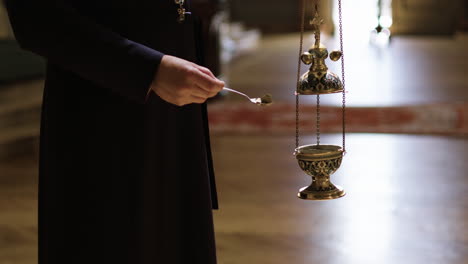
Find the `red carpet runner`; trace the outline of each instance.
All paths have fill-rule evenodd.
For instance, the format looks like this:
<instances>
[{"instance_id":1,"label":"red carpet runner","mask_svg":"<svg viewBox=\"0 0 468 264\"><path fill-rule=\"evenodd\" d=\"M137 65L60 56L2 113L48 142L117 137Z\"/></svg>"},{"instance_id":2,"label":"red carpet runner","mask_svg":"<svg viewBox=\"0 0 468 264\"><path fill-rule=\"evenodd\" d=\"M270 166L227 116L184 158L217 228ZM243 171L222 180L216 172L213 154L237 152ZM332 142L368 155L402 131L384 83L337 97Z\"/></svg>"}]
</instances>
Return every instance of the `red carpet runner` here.
<instances>
[{"instance_id":1,"label":"red carpet runner","mask_svg":"<svg viewBox=\"0 0 468 264\"><path fill-rule=\"evenodd\" d=\"M398 133L421 134L464 135L468 135L468 103L457 103L455 104L434 104L414 106L388 107L350 107L346 108L347 133ZM295 132L295 105L279 103L264 107L246 103L227 103L220 101L209 105L209 115L211 131L214 134L290 134ZM321 106L321 131L325 133L331 133L342 132L342 115L341 108L337 107ZM300 125L301 133L314 133L316 129L316 121L315 106L309 106L303 105L300 110Z\"/></svg>"}]
</instances>

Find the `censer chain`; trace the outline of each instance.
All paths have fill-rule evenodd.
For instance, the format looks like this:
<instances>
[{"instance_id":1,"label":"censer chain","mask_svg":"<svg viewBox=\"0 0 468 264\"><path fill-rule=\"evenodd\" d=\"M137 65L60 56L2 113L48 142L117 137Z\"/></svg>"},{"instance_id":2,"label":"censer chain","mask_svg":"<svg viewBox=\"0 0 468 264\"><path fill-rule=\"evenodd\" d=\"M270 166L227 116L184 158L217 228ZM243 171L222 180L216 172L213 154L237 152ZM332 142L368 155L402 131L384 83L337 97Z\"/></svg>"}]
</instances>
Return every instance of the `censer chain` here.
<instances>
[{"instance_id":1,"label":"censer chain","mask_svg":"<svg viewBox=\"0 0 468 264\"><path fill-rule=\"evenodd\" d=\"M316 122L316 129L317 145L320 145L320 140L321 136L320 131L320 113L321 115L320 108L320 94L317 94L316 111L317 111Z\"/></svg>"},{"instance_id":2,"label":"censer chain","mask_svg":"<svg viewBox=\"0 0 468 264\"><path fill-rule=\"evenodd\" d=\"M345 138L346 130L346 96L345 75L344 58L343 37L343 33L342 12L342 5L341 0L338 0L339 22L340 45L340 49L342 54L341 59L342 81L343 88L342 97L342 123L343 149L343 153L346 153L346 136Z\"/></svg>"},{"instance_id":3,"label":"censer chain","mask_svg":"<svg viewBox=\"0 0 468 264\"><path fill-rule=\"evenodd\" d=\"M303 38L305 27L304 23L305 17L305 12L306 8L305 3L306 0L302 0L301 2L300 15L301 19L300 28L300 43L299 47L298 64L297 76L296 85L296 91L300 88L299 87L299 83L301 70L301 62L300 58L302 54L303 44ZM299 146L299 94L296 93L296 130L295 145L297 149Z\"/></svg>"},{"instance_id":4,"label":"censer chain","mask_svg":"<svg viewBox=\"0 0 468 264\"><path fill-rule=\"evenodd\" d=\"M320 145L321 134L320 131L320 114L321 116L320 109L320 94L317 94L316 97L317 101L316 99L316 144L319 145ZM318 9L318 0L314 0L315 14L318 14L319 10Z\"/></svg>"}]
</instances>

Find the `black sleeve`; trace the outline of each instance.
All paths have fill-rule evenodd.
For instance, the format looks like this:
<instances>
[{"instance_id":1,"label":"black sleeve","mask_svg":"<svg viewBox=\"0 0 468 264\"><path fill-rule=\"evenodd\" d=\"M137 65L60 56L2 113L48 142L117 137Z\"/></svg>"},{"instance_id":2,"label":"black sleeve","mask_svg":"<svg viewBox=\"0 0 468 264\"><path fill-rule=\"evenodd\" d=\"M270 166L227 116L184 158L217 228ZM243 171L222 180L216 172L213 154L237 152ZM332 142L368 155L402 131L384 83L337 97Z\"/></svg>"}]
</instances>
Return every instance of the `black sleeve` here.
<instances>
[{"instance_id":1,"label":"black sleeve","mask_svg":"<svg viewBox=\"0 0 468 264\"><path fill-rule=\"evenodd\" d=\"M90 19L79 14L74 8L59 0L5 0L6 5L15 36L21 47L46 58L50 62L74 73L98 85L109 89L129 99L139 103L144 103L148 90L164 54L143 45L127 39L98 24Z\"/></svg>"}]
</instances>

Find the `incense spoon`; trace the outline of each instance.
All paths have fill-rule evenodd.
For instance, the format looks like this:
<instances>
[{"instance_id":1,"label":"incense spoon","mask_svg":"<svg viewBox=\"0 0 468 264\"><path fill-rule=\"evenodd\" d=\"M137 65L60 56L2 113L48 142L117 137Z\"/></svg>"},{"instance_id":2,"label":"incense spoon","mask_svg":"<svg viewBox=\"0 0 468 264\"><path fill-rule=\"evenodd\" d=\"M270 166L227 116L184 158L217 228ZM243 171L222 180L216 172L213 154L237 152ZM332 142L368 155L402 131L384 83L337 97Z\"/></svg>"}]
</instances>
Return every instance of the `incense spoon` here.
<instances>
[{"instance_id":1,"label":"incense spoon","mask_svg":"<svg viewBox=\"0 0 468 264\"><path fill-rule=\"evenodd\" d=\"M260 98L252 98L245 94L236 90L225 87L224 86L223 90L238 94L239 95L243 96L253 103L257 105L263 106L272 104L272 96L269 94L267 94Z\"/></svg>"}]
</instances>

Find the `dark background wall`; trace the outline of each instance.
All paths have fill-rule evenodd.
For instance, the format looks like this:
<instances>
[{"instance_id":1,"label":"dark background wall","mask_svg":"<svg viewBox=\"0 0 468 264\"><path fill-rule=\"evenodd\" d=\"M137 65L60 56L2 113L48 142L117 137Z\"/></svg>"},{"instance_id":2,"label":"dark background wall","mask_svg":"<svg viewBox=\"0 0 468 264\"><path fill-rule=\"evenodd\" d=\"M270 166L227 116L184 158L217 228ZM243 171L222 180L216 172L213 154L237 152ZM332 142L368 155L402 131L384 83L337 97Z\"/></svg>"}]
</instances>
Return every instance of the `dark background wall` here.
<instances>
[{"instance_id":1,"label":"dark background wall","mask_svg":"<svg viewBox=\"0 0 468 264\"><path fill-rule=\"evenodd\" d=\"M274 32L297 31L299 21L298 17L299 13L299 0L231 0L228 3L231 20L242 22L247 26L260 28L264 32Z\"/></svg>"},{"instance_id":2,"label":"dark background wall","mask_svg":"<svg viewBox=\"0 0 468 264\"><path fill-rule=\"evenodd\" d=\"M393 11L394 23L392 27L392 32L398 34L453 34L456 30L467 27L468 15L468 1L464 0L393 0L391 4ZM279 32L287 32L298 31L299 27L299 12L301 0L228 0L227 4L230 16L233 21L243 22L246 26L260 28L264 33ZM321 15L329 19L331 13L332 7L336 0L320 0ZM312 5L314 1L310 0L306 0L309 7L307 13L309 17L312 15ZM375 5L377 5L377 0L375 0Z\"/></svg>"},{"instance_id":3,"label":"dark background wall","mask_svg":"<svg viewBox=\"0 0 468 264\"><path fill-rule=\"evenodd\" d=\"M392 32L400 34L439 34L443 35L452 34L457 30L465 27L464 24L466 23L468 16L468 1L464 0L392 0L393 21Z\"/></svg>"}]
</instances>

